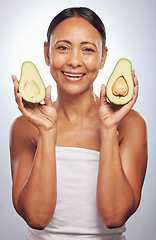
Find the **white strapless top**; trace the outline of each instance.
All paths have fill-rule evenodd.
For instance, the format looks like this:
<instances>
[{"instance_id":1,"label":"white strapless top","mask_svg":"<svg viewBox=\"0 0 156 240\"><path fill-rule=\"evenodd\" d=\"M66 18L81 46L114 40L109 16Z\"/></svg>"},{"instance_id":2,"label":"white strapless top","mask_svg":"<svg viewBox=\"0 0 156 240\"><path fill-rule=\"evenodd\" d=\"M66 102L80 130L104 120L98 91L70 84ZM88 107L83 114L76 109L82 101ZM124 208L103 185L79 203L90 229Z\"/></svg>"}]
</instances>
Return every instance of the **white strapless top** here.
<instances>
[{"instance_id":1,"label":"white strapless top","mask_svg":"<svg viewBox=\"0 0 156 240\"><path fill-rule=\"evenodd\" d=\"M100 152L92 150L80 148L68 147L56 147L57 178L57 202L55 212L50 222L47 227L43 230L35 230L28 227L25 236L25 240L80 240L78 239L85 240L91 239L94 240L124 240L126 239L123 233L126 229L125 226L118 228L112 229L108 229L100 217L97 210L96 199L97 177L98 173L99 159Z\"/></svg>"}]
</instances>

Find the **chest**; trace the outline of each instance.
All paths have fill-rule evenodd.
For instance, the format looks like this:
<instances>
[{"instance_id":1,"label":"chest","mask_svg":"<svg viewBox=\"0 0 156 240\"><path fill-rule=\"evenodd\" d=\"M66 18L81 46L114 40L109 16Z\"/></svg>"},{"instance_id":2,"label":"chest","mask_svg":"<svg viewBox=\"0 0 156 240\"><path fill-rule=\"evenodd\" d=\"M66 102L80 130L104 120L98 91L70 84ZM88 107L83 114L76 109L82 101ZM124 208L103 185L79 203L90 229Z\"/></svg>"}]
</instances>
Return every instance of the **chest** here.
<instances>
[{"instance_id":1,"label":"chest","mask_svg":"<svg viewBox=\"0 0 156 240\"><path fill-rule=\"evenodd\" d=\"M84 121L78 124L79 123L76 123L72 124L68 122L64 122L64 124L62 121L58 122L57 129L57 139L56 144L57 146L68 147L78 147L95 150L98 151L100 150L100 136L99 121L97 120L93 120L95 121Z\"/></svg>"}]
</instances>

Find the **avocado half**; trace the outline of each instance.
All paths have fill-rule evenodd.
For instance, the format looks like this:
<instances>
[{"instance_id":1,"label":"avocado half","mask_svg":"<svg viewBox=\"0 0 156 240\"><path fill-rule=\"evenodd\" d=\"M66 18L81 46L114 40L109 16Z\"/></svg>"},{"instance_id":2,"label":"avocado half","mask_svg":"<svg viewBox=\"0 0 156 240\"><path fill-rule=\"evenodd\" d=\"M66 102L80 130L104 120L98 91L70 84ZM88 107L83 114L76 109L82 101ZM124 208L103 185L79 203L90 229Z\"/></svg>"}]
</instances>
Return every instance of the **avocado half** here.
<instances>
[{"instance_id":1,"label":"avocado half","mask_svg":"<svg viewBox=\"0 0 156 240\"><path fill-rule=\"evenodd\" d=\"M133 95L134 83L132 73L132 65L130 61L128 59L122 58L117 63L110 77L107 82L106 87L106 95L109 101L114 104L117 105L123 105L127 103L132 99Z\"/></svg>"},{"instance_id":2,"label":"avocado half","mask_svg":"<svg viewBox=\"0 0 156 240\"><path fill-rule=\"evenodd\" d=\"M33 103L38 103L45 99L46 91L45 85L36 67L33 63L29 61L25 61L22 65L21 70L21 75L20 77L18 90L22 97L26 102Z\"/></svg>"}]
</instances>

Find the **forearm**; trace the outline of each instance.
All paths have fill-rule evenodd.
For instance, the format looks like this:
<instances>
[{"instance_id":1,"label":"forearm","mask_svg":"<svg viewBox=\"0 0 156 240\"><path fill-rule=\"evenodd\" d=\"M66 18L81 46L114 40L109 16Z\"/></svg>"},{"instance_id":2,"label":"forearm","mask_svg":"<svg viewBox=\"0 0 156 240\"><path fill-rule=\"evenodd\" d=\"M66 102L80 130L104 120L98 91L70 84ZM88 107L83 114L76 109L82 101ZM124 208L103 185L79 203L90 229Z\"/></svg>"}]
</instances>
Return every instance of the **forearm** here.
<instances>
[{"instance_id":1,"label":"forearm","mask_svg":"<svg viewBox=\"0 0 156 240\"><path fill-rule=\"evenodd\" d=\"M123 168L119 149L118 136L116 129L107 129L101 128L101 146L100 155L99 168L97 188L97 204L99 213L105 222L109 227L117 227L123 224L132 213L135 203L135 199L133 190L124 172Z\"/></svg>"},{"instance_id":2,"label":"forearm","mask_svg":"<svg viewBox=\"0 0 156 240\"><path fill-rule=\"evenodd\" d=\"M27 181L21 191L18 202L19 210L20 214L26 221L30 225L35 228L43 228L50 220L53 215L55 209L56 199L56 169L55 150L56 134L56 130L51 130L39 133L39 137L38 144L31 172Z\"/></svg>"}]
</instances>

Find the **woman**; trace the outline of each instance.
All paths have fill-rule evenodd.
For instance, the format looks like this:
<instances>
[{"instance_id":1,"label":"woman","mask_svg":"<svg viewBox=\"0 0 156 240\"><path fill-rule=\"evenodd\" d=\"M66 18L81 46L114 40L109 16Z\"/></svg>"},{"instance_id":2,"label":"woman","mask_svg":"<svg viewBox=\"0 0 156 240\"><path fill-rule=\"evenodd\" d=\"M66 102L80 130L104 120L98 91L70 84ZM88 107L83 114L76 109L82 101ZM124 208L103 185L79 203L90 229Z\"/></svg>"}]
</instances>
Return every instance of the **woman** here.
<instances>
[{"instance_id":1,"label":"woman","mask_svg":"<svg viewBox=\"0 0 156 240\"><path fill-rule=\"evenodd\" d=\"M86 239L124 239L125 223L130 216L135 212L139 205L142 187L145 175L147 158L146 125L142 117L135 111L131 110L137 98L138 92L138 81L133 70L134 86L134 94L132 100L127 104L119 109L114 110L107 100L103 84L101 88L100 99L93 93L93 83L99 72L104 66L107 54L105 28L98 16L91 10L87 8L70 8L64 10L54 18L49 27L47 35L48 41L44 43L45 62L50 67L50 71L57 85L58 96L56 102L51 101L51 89L48 85L44 104L30 105L24 106L22 99L18 91L18 79L13 75L16 102L23 116L17 118L12 127L10 148L11 154L11 163L13 183L13 201L16 212L29 224L25 239Z\"/></svg>"}]
</instances>

